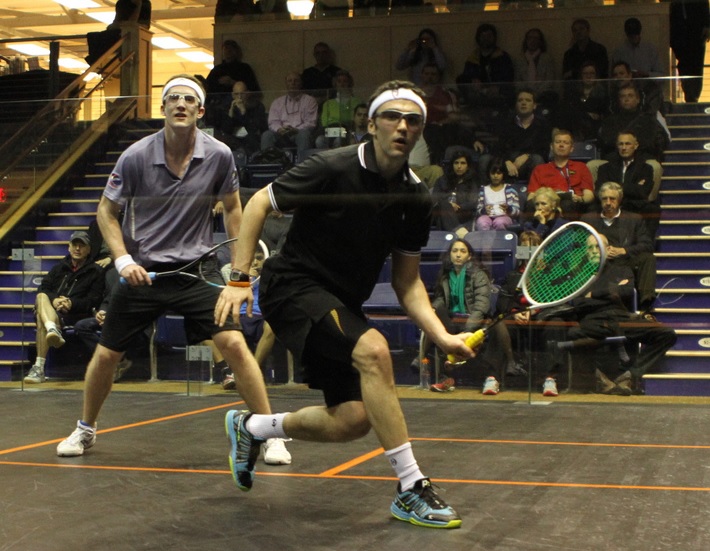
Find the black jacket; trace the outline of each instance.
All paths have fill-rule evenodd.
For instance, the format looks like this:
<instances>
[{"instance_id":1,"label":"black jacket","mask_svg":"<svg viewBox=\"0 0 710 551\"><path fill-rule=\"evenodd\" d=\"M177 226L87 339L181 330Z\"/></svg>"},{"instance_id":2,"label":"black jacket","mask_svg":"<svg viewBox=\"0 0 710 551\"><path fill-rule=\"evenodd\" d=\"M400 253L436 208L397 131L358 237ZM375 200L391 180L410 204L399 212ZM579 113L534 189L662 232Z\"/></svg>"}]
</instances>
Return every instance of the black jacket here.
<instances>
[{"instance_id":1,"label":"black jacket","mask_svg":"<svg viewBox=\"0 0 710 551\"><path fill-rule=\"evenodd\" d=\"M71 256L67 255L46 274L36 292L46 294L51 301L60 296L68 297L72 302L71 315L91 314L92 308L98 307L101 302L104 288L104 272L102 268L93 262L87 262L76 271L72 270Z\"/></svg>"}]
</instances>

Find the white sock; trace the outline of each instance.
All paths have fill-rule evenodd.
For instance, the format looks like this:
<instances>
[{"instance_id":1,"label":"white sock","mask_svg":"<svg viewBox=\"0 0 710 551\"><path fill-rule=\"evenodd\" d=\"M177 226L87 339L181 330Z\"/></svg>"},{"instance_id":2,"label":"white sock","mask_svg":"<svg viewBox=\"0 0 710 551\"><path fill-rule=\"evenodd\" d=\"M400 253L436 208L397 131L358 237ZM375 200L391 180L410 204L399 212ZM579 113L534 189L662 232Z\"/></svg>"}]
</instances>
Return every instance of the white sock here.
<instances>
[{"instance_id":1,"label":"white sock","mask_svg":"<svg viewBox=\"0 0 710 551\"><path fill-rule=\"evenodd\" d=\"M397 476L400 480L401 490L405 491L413 487L416 481L426 478L421 472L414 457L411 443L408 442L401 446L384 452Z\"/></svg>"},{"instance_id":2,"label":"white sock","mask_svg":"<svg viewBox=\"0 0 710 551\"><path fill-rule=\"evenodd\" d=\"M57 329L56 323L52 321L49 321L45 323L45 328L48 332L52 329Z\"/></svg>"},{"instance_id":3,"label":"white sock","mask_svg":"<svg viewBox=\"0 0 710 551\"><path fill-rule=\"evenodd\" d=\"M283 428L283 420L288 413L280 413L278 414L254 414L247 420L246 425L247 430L253 435L258 438L266 439L273 438L288 438Z\"/></svg>"},{"instance_id":4,"label":"white sock","mask_svg":"<svg viewBox=\"0 0 710 551\"><path fill-rule=\"evenodd\" d=\"M46 359L41 357L37 357L34 363L34 365L35 365L41 368L44 368Z\"/></svg>"}]
</instances>

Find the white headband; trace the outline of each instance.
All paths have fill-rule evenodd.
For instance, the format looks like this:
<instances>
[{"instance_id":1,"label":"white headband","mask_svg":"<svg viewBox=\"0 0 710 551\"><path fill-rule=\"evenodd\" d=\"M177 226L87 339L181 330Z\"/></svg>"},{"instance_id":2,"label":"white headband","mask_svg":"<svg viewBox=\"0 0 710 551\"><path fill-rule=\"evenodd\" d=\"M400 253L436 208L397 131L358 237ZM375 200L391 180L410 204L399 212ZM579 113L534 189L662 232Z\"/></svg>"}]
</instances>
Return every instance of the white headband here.
<instances>
[{"instance_id":1,"label":"white headband","mask_svg":"<svg viewBox=\"0 0 710 551\"><path fill-rule=\"evenodd\" d=\"M414 102L421 108L424 120L426 122L427 111L425 103L422 98L409 88L400 88L398 89L394 89L386 90L376 97L372 102L369 109L369 118L373 118L378 108L383 104L389 101L396 100L408 100Z\"/></svg>"},{"instance_id":2,"label":"white headband","mask_svg":"<svg viewBox=\"0 0 710 551\"><path fill-rule=\"evenodd\" d=\"M162 94L162 101L164 102L170 88L177 86L185 86L191 89L195 92L198 97L200 101L200 105L204 105L205 101L205 95L203 91L199 85L193 81L189 79L182 77L178 77L170 80L166 83L163 89Z\"/></svg>"}]
</instances>

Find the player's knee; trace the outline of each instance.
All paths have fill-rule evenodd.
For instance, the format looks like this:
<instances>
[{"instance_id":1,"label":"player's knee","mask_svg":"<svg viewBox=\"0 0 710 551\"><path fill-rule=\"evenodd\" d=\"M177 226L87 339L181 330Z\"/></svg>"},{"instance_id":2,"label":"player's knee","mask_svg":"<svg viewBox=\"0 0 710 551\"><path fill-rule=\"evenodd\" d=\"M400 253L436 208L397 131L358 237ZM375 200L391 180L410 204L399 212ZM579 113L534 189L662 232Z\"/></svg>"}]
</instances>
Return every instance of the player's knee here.
<instances>
[{"instance_id":1,"label":"player's knee","mask_svg":"<svg viewBox=\"0 0 710 551\"><path fill-rule=\"evenodd\" d=\"M367 371L382 371L383 369L391 371L391 357L388 343L382 334L374 330L369 330L359 340L353 352L355 366L360 372Z\"/></svg>"}]
</instances>

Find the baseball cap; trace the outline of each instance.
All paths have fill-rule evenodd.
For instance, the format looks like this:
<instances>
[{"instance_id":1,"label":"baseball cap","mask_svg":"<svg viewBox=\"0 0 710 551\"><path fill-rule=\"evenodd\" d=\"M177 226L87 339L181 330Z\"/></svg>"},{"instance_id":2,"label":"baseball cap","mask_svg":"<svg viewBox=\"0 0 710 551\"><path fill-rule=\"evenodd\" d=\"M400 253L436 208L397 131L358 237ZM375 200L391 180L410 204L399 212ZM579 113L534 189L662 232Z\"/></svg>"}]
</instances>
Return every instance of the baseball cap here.
<instances>
[{"instance_id":1,"label":"baseball cap","mask_svg":"<svg viewBox=\"0 0 710 551\"><path fill-rule=\"evenodd\" d=\"M73 241L78 240L82 242L87 245L90 245L90 238L87 232L85 231L76 231L71 235L70 242L75 242Z\"/></svg>"}]
</instances>

